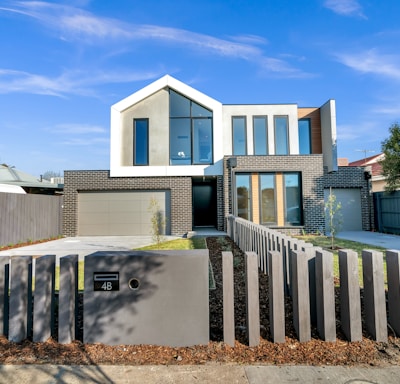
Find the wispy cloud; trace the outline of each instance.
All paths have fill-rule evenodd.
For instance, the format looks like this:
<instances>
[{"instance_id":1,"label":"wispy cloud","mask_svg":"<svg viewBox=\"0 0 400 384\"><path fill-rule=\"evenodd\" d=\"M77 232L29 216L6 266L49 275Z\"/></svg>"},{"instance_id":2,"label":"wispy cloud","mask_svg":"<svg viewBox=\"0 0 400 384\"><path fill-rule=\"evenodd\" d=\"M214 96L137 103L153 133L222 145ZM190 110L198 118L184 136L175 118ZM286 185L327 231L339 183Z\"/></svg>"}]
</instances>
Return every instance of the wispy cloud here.
<instances>
[{"instance_id":1,"label":"wispy cloud","mask_svg":"<svg viewBox=\"0 0 400 384\"><path fill-rule=\"evenodd\" d=\"M339 62L361 73L368 73L389 78L396 80L400 80L400 55L392 54L384 54L375 49L370 50L357 53L345 53L336 55Z\"/></svg>"},{"instance_id":2,"label":"wispy cloud","mask_svg":"<svg viewBox=\"0 0 400 384\"><path fill-rule=\"evenodd\" d=\"M325 0L323 5L327 8L340 15L354 17L358 17L366 19L367 18L363 12L363 10L361 6L357 0Z\"/></svg>"},{"instance_id":3,"label":"wispy cloud","mask_svg":"<svg viewBox=\"0 0 400 384\"><path fill-rule=\"evenodd\" d=\"M171 44L177 46L182 46L193 51L236 59L240 59L259 64L262 69L276 75L303 77L307 75L300 70L294 67L287 61L266 55L259 45L266 45L266 41L263 37L252 35L244 35L225 38L221 38L177 28L154 25L132 24L116 19L97 16L87 11L69 6L38 1L30 2L11 2L8 7L0 7L0 11L15 12L33 18L46 27L56 31L60 39L78 41L81 43L106 45L109 41L115 51L115 41L119 44L134 41L153 41L159 44Z\"/></svg>"},{"instance_id":4,"label":"wispy cloud","mask_svg":"<svg viewBox=\"0 0 400 384\"><path fill-rule=\"evenodd\" d=\"M65 133L70 134L98 134L107 133L108 135L108 130L103 127L97 125L83 124L71 123L68 123L64 124L59 124L54 127L50 129L52 133L63 134Z\"/></svg>"},{"instance_id":5,"label":"wispy cloud","mask_svg":"<svg viewBox=\"0 0 400 384\"><path fill-rule=\"evenodd\" d=\"M101 71L94 72L82 71L65 71L60 75L52 77L21 71L0 68L0 93L26 93L64 97L71 94L85 96L97 97L92 87L101 84L121 83L124 82L128 83L143 80L153 79L161 75L161 72L145 72L135 71L129 72L116 70L111 72Z\"/></svg>"}]
</instances>

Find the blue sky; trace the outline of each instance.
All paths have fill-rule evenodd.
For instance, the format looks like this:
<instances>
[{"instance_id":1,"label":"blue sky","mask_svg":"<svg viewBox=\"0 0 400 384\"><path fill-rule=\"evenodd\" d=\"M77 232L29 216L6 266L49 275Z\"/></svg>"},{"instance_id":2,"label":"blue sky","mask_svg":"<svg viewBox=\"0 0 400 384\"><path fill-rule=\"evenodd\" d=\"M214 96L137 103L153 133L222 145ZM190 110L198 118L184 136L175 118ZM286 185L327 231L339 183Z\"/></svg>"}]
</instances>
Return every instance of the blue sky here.
<instances>
[{"instance_id":1,"label":"blue sky","mask_svg":"<svg viewBox=\"0 0 400 384\"><path fill-rule=\"evenodd\" d=\"M266 0L260 1L242 0L232 1L150 0L144 1L126 0L10 1L0 0L0 161L37 176L47 171L60 172L73 169L109 169L109 134L110 106L164 75L169 74L225 104L280 103L296 103L303 107L319 107L329 99L336 99L337 110L338 156L355 160L378 153L392 123L400 120L400 0Z\"/></svg>"}]
</instances>

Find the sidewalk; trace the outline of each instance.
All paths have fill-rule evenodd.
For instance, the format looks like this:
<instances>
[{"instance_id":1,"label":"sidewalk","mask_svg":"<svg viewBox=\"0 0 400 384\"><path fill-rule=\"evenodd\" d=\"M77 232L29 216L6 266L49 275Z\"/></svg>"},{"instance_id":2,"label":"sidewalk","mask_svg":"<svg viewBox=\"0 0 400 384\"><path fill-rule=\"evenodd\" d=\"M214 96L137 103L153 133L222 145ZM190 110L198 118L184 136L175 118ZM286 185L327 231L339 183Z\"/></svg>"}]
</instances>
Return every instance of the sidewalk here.
<instances>
[{"instance_id":1,"label":"sidewalk","mask_svg":"<svg viewBox=\"0 0 400 384\"><path fill-rule=\"evenodd\" d=\"M290 384L294 382L311 384L316 383L328 383L343 384L347 383L360 384L364 383L391 384L399 383L400 373L400 367L375 368L331 366L252 366L207 364L196 366L66 366L42 365L6 365L0 366L0 384L14 382L21 384L29 383L63 383L67 384L90 383L105 383L126 384L130 383L151 384L165 384L174 383L178 384L205 383L254 384Z\"/></svg>"},{"instance_id":2,"label":"sidewalk","mask_svg":"<svg viewBox=\"0 0 400 384\"><path fill-rule=\"evenodd\" d=\"M385 234L376 232L362 231L343 231L345 232L340 232L335 236L340 239L341 239L354 241L370 245L382 247L388 249L396 250L400 250L400 236L391 234Z\"/></svg>"}]
</instances>

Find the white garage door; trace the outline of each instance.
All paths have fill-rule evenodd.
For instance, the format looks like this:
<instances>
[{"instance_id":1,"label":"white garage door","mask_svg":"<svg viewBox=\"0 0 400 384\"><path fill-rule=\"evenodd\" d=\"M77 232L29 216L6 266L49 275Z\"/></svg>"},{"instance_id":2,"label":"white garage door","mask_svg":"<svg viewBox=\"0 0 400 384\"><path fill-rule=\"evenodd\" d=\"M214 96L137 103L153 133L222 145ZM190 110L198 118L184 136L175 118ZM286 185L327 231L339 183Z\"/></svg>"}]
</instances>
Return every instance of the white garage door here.
<instances>
[{"instance_id":1,"label":"white garage door","mask_svg":"<svg viewBox=\"0 0 400 384\"><path fill-rule=\"evenodd\" d=\"M100 191L96 192L80 192L78 195L78 234L81 236L98 236L102 235L106 236L119 235L151 235L151 220L152 214L150 208L150 203L153 198L158 202L159 210L164 217L168 217L169 211L169 206L168 191Z\"/></svg>"},{"instance_id":2,"label":"white garage door","mask_svg":"<svg viewBox=\"0 0 400 384\"><path fill-rule=\"evenodd\" d=\"M341 227L339 231L362 231L362 217L361 200L361 196L360 189L353 188L345 189L332 188L332 192L336 197L336 201L341 203L340 213L342 217L342 223ZM329 189L325 189L325 202L327 202L329 197L330 191ZM326 227L328 231L328 227L327 221L329 216L325 215L326 223Z\"/></svg>"}]
</instances>

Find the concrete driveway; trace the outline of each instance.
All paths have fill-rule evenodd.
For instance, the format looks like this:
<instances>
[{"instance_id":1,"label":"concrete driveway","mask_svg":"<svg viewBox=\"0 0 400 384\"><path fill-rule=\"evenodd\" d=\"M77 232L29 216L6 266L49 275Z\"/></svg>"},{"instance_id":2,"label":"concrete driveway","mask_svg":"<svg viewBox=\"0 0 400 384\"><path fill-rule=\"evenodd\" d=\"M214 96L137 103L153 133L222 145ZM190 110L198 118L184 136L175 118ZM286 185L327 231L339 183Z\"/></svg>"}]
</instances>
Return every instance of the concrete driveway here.
<instances>
[{"instance_id":1,"label":"concrete driveway","mask_svg":"<svg viewBox=\"0 0 400 384\"><path fill-rule=\"evenodd\" d=\"M47 242L3 251L0 252L0 256L18 256L25 255L29 256L56 255L57 263L60 257L72 254L78 254L80 260L83 260L84 256L98 251L125 251L153 244L154 242L151 236L89 236L87 237L68 237ZM165 236L165 240L171 240L179 238L174 236Z\"/></svg>"},{"instance_id":2,"label":"concrete driveway","mask_svg":"<svg viewBox=\"0 0 400 384\"><path fill-rule=\"evenodd\" d=\"M355 241L361 243L382 247L386 249L396 250L400 250L400 236L396 235L365 231L344 231L338 233L336 237L340 239Z\"/></svg>"}]
</instances>

